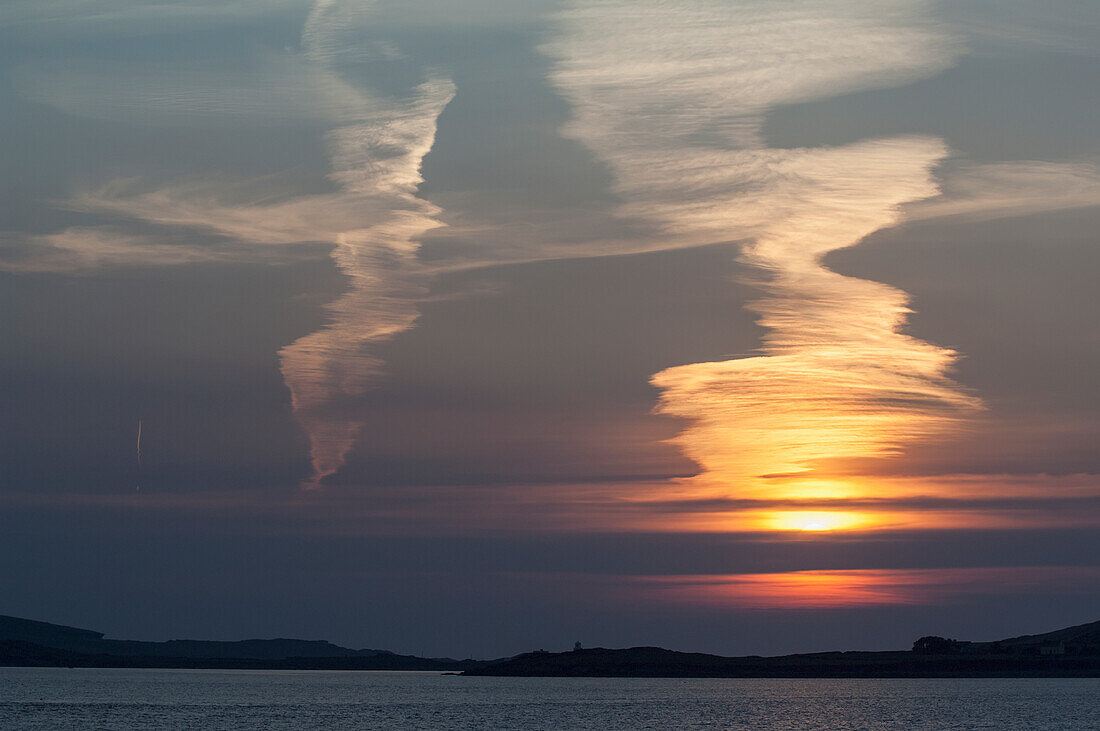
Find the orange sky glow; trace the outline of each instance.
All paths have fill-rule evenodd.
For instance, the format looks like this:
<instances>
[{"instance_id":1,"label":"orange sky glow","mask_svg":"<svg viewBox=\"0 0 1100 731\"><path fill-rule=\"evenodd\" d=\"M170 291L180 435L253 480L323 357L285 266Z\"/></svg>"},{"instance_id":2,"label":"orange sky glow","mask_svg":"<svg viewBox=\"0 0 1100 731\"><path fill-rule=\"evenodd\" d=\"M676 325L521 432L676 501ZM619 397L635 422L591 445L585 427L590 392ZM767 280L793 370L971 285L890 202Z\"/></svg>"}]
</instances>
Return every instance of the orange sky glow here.
<instances>
[{"instance_id":1,"label":"orange sky glow","mask_svg":"<svg viewBox=\"0 0 1100 731\"><path fill-rule=\"evenodd\" d=\"M895 570L815 570L778 573L644 577L638 582L651 590L653 596L677 602L710 604L757 609L837 608L876 605L933 604L950 597L983 592L1013 590L1023 592L1040 590L1046 586L1063 585L1074 581L1085 582L1100 579L1100 571L1094 567L978 567L970 568Z\"/></svg>"}]
</instances>

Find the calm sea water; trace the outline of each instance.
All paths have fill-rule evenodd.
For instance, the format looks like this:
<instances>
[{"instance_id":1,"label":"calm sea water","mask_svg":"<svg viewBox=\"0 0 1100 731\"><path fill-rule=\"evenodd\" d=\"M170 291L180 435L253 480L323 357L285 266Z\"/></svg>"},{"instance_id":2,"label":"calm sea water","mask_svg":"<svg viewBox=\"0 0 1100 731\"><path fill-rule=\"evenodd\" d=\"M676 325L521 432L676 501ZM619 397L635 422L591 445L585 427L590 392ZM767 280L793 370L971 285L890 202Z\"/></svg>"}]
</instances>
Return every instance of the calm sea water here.
<instances>
[{"instance_id":1,"label":"calm sea water","mask_svg":"<svg viewBox=\"0 0 1100 731\"><path fill-rule=\"evenodd\" d=\"M749 729L879 729L1100 729L1100 679L835 680L466 678L431 673L268 671L47 669L0 668L0 728L7 729L481 729Z\"/></svg>"}]
</instances>

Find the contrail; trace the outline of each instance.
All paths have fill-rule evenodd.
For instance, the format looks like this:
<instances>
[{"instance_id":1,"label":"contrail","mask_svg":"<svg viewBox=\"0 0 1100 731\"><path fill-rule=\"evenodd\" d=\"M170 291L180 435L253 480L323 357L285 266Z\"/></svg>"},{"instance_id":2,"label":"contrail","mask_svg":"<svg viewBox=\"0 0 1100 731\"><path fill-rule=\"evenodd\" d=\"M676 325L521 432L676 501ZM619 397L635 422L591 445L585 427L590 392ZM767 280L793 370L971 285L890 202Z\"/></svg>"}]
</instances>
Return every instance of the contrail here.
<instances>
[{"instance_id":1,"label":"contrail","mask_svg":"<svg viewBox=\"0 0 1100 731\"><path fill-rule=\"evenodd\" d=\"M142 423L139 418L137 433L136 451L137 463L139 470L141 465L141 443ZM140 491L140 484L135 486L135 491Z\"/></svg>"}]
</instances>

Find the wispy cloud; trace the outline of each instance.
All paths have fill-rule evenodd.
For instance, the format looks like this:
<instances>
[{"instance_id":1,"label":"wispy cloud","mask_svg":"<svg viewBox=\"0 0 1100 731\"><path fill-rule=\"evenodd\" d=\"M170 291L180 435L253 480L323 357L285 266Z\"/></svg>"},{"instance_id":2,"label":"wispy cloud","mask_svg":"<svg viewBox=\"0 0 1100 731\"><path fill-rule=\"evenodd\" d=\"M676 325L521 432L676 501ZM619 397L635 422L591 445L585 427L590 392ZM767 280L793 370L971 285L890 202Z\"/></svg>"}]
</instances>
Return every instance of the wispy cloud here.
<instances>
[{"instance_id":1,"label":"wispy cloud","mask_svg":"<svg viewBox=\"0 0 1100 731\"><path fill-rule=\"evenodd\" d=\"M1099 53L1095 39L1100 27L1100 12L1094 3L1077 0L1051 0L1041 3L1016 0L958 0L944 5L944 12L970 36L972 45L979 51L1003 52L1007 49L1029 48L1043 51L1095 57Z\"/></svg>"},{"instance_id":2,"label":"wispy cloud","mask_svg":"<svg viewBox=\"0 0 1100 731\"><path fill-rule=\"evenodd\" d=\"M83 35L94 33L116 34L130 32L149 33L160 21L160 28L179 31L184 24L204 25L219 24L272 13L305 8L307 0L54 0L45 3L38 0L6 0L0 8L0 28L13 27L25 32Z\"/></svg>"},{"instance_id":3,"label":"wispy cloud","mask_svg":"<svg viewBox=\"0 0 1100 731\"><path fill-rule=\"evenodd\" d=\"M715 604L731 607L762 609L815 609L883 605L937 605L976 595L1013 593L1028 594L1044 590L1066 590L1076 586L1078 591L1100 578L1100 568L1088 566L1014 566L1006 567L888 570L822 570L730 575L699 575L643 577L637 580L641 591L659 600L693 604Z\"/></svg>"},{"instance_id":4,"label":"wispy cloud","mask_svg":"<svg viewBox=\"0 0 1100 731\"><path fill-rule=\"evenodd\" d=\"M946 175L941 196L909 204L904 209L906 220L946 218L975 221L1026 215L1100 205L1100 168L1094 162L1074 162L1015 161L1002 163L962 165L958 170Z\"/></svg>"},{"instance_id":5,"label":"wispy cloud","mask_svg":"<svg viewBox=\"0 0 1100 731\"><path fill-rule=\"evenodd\" d=\"M425 83L410 104L356 125L332 133L334 176L348 193L381 204L370 224L337 234L333 258L350 280L348 291L329 307L334 320L323 329L292 344L281 352L284 373L291 390L295 410L310 436L314 486L341 467L362 423L358 417L341 413L337 399L363 393L379 374L380 364L368 348L411 327L417 316L417 298L422 292L422 274L415 257L420 236L441 224L434 218L438 209L415 196L421 160L433 144L437 116L454 95L450 81L438 79Z\"/></svg>"},{"instance_id":6,"label":"wispy cloud","mask_svg":"<svg viewBox=\"0 0 1100 731\"><path fill-rule=\"evenodd\" d=\"M96 59L30 64L14 68L10 74L16 89L28 97L74 116L117 121L140 119L144 125L173 126L242 123L263 126L311 123L320 124L359 117L366 101L362 93L325 68L312 62L295 50L261 52L235 68L218 67L200 58L168 66Z\"/></svg>"},{"instance_id":7,"label":"wispy cloud","mask_svg":"<svg viewBox=\"0 0 1100 731\"><path fill-rule=\"evenodd\" d=\"M562 16L563 33L546 48L558 60L554 80L577 107L577 115L569 130L606 160L615 173L624 215L655 221L668 236L700 242L749 238L740 258L758 270L766 296L751 305L768 331L760 356L670 368L652 377L662 392L659 411L691 420L676 442L704 471L681 487L711 495L822 493L790 480L777 484L765 476L777 473L808 473L826 460L894 454L905 442L951 428L957 415L979 405L946 376L955 354L902 333L908 297L892 287L835 274L820 263L827 252L854 245L873 231L898 223L901 205L938 194L931 170L948 154L940 140L918 137L873 140L837 148L778 150L764 148L758 135L761 116L771 106L892 84L938 72L952 62L960 46L927 15L923 3L644 3L609 2L570 5ZM846 487L834 483L824 491L846 493Z\"/></svg>"},{"instance_id":8,"label":"wispy cloud","mask_svg":"<svg viewBox=\"0 0 1100 731\"><path fill-rule=\"evenodd\" d=\"M434 143L437 119L454 94L454 86L447 78L435 77L420 85L411 99L365 107L362 117L329 133L332 175L344 193L373 209L360 226L343 229L336 235L333 256L341 271L349 277L349 290L329 307L333 320L321 330L297 341L281 351L282 367L297 415L310 437L313 472L308 485L315 487L341 467L361 428L361 418L341 409L340 399L363 393L378 375L380 363L369 348L409 328L417 318L416 297L421 287L415 256L419 236L441 224L434 218L439 210L416 196L421 162ZM344 4L323 0L314 7L303 33L303 44L309 57L324 65L339 57L340 34L351 20L360 20L357 10L340 12Z\"/></svg>"},{"instance_id":9,"label":"wispy cloud","mask_svg":"<svg viewBox=\"0 0 1100 731\"><path fill-rule=\"evenodd\" d=\"M418 262L418 243L441 225L442 211L416 196L422 160L434 143L437 120L456 90L447 78L424 68L425 82L401 98L372 96L340 74L342 64L404 57L402 49L369 33L377 3L321 0L311 7L299 50L259 57L253 70L213 74L198 67L170 72L93 64L22 69L15 77L29 95L74 114L107 118L138 113L154 124L201 120L309 120L327 122L333 192L259 197L245 183L180 183L149 190L138 181L121 181L76 195L66 206L79 211L204 233L237 243L236 247L204 247L171 238L87 226L25 239L7 270L72 272L113 266L178 264L255 258L257 251L308 243L328 244L349 290L330 307L330 325L282 350L282 365L299 418L310 436L315 485L341 468L361 425L346 403L375 383L382 370L375 345L413 327L428 280L439 272L519 262L623 254L741 242L741 259L755 268L764 296L751 306L769 332L756 357L678 366L654 375L662 412L691 420L676 443L703 468L701 475L670 488L696 497L813 492L806 484L769 475L803 475L845 458L891 456L916 439L953 430L979 402L947 377L956 354L904 334L909 298L893 287L839 275L821 266L821 258L903 218L987 217L1096 204L1098 171L1091 164L1020 163L956 167L940 187L932 174L949 153L939 139L906 136L822 149L767 149L760 140L759 124L769 108L862 89L886 87L937 73L952 64L963 47L922 2L829 0L792 4L706 0L690 3L613 0L567 3L558 18L559 30L542 48L554 60L553 81L575 110L565 132L589 146L612 170L621 228L598 216L483 224L448 215L449 234L475 240L460 253ZM121 2L97 7L108 16L140 11ZM182 7L148 3L140 13L184 12ZM834 483L827 490L839 496L870 488ZM259 12L259 3L238 3L225 13ZM183 15L222 12L200 2Z\"/></svg>"},{"instance_id":10,"label":"wispy cloud","mask_svg":"<svg viewBox=\"0 0 1100 731\"><path fill-rule=\"evenodd\" d=\"M25 237L11 243L9 254L0 258L0 270L21 273L84 273L101 269L138 266L156 267L230 260L238 257L211 249L183 244L167 244L163 237L141 236L108 227L72 227L57 233Z\"/></svg>"},{"instance_id":11,"label":"wispy cloud","mask_svg":"<svg viewBox=\"0 0 1100 731\"><path fill-rule=\"evenodd\" d=\"M338 269L348 277L348 290L329 307L331 320L324 328L284 348L279 355L296 413L309 436L314 472L308 484L314 486L339 469L360 428L360 419L344 411L341 399L363 393L377 378L381 364L369 349L414 324L424 273L414 258L420 236L441 224L435 219L438 209L416 196L422 158L432 148L438 115L454 95L454 85L445 77L431 76L404 98L377 97L345 83L337 68L349 52L357 55L369 4L320 0L311 11L302 35L303 54L291 54L265 69L254 88L240 87L232 77L183 74L139 79L142 83L96 76L99 71L71 69L65 74L29 72L27 84L40 98L74 113L118 115L136 111L172 116L177 113L286 118L303 113L334 125L327 136L334 192L250 201L245 187L222 183L182 184L140 191L140 181L121 181L75 196L66 204L70 209L169 227L200 231L251 245L329 244ZM31 254L9 269L71 272L83 268L146 262L166 265L232 257L199 248L176 248L147 237L122 236L117 229L85 227L27 241Z\"/></svg>"},{"instance_id":12,"label":"wispy cloud","mask_svg":"<svg viewBox=\"0 0 1100 731\"><path fill-rule=\"evenodd\" d=\"M775 105L807 101L861 89L892 86L948 68L962 49L960 41L932 18L930 2L825 0L791 5L765 1L637 2L607 0L569 3L560 16L562 31L543 47L557 62L553 80L575 105L577 113L567 131L614 161L621 186L641 186L646 176L636 176L659 155L672 167L653 182L663 183L668 172L689 175L700 172L669 152L712 153L718 148L757 142L759 116ZM626 151L637 151L642 160L631 163ZM691 150L693 137L699 149Z\"/></svg>"},{"instance_id":13,"label":"wispy cloud","mask_svg":"<svg viewBox=\"0 0 1100 731\"><path fill-rule=\"evenodd\" d=\"M807 471L827 460L892 454L905 442L949 429L956 415L978 404L945 376L955 354L900 332L908 311L906 295L892 287L836 274L821 266L821 258L830 251L852 245L871 232L897 222L899 204L935 193L930 170L945 152L936 140L916 138L865 143L834 149L777 154L789 177L777 176L764 198L770 222L744 250L741 258L763 272L766 297L751 304L768 330L760 356L676 367L655 375L652 382L663 390L660 411L694 420L677 440L686 453L705 468L701 481L742 491L798 489L789 483L779 487L761 475Z\"/></svg>"}]
</instances>

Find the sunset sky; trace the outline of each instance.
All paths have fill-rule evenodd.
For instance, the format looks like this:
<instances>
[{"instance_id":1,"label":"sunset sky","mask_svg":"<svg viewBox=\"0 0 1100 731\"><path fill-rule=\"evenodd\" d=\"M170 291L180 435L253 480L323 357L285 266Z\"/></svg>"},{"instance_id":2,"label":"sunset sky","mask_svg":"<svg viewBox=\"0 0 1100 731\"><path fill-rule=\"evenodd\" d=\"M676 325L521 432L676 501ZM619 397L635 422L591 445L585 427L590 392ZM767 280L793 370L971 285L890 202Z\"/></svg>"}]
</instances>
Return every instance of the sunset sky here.
<instances>
[{"instance_id":1,"label":"sunset sky","mask_svg":"<svg viewBox=\"0 0 1100 731\"><path fill-rule=\"evenodd\" d=\"M426 655L493 657L544 647L653 645L726 654L903 648L927 633L982 641L1100 620L1100 4L1086 0L5 0L0 14L0 613L83 626L130 639L300 637Z\"/></svg>"}]
</instances>

